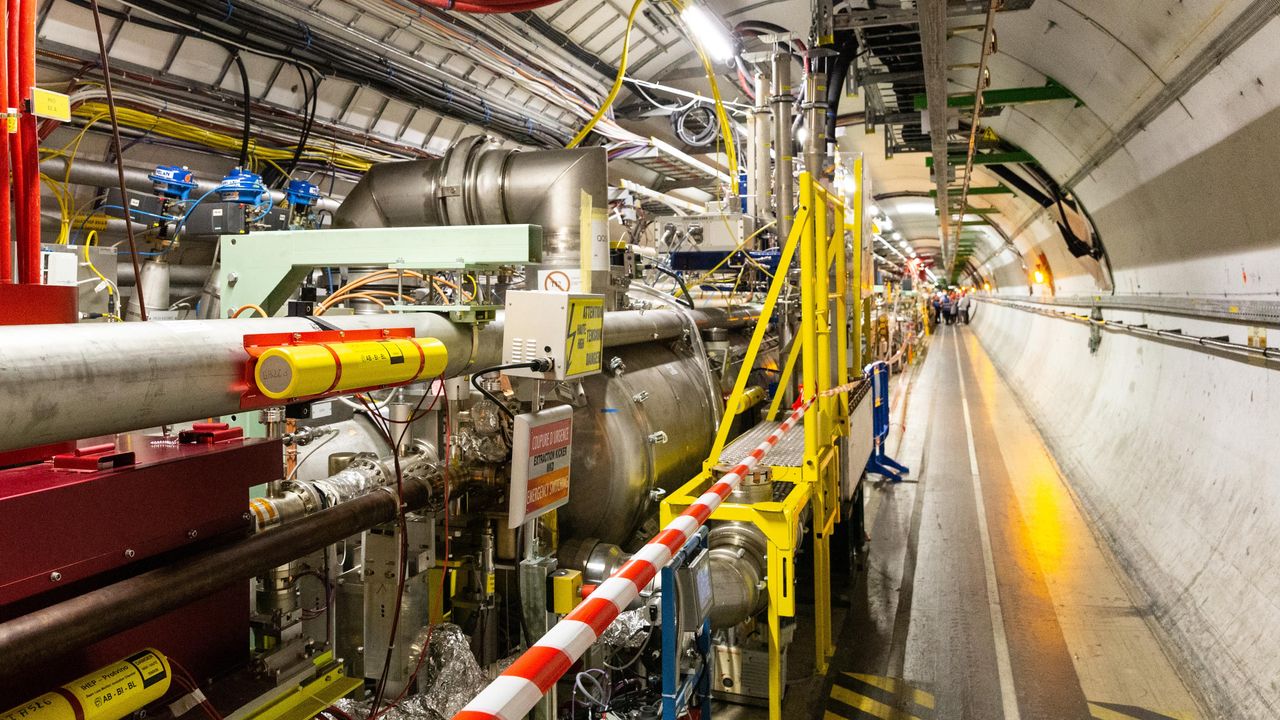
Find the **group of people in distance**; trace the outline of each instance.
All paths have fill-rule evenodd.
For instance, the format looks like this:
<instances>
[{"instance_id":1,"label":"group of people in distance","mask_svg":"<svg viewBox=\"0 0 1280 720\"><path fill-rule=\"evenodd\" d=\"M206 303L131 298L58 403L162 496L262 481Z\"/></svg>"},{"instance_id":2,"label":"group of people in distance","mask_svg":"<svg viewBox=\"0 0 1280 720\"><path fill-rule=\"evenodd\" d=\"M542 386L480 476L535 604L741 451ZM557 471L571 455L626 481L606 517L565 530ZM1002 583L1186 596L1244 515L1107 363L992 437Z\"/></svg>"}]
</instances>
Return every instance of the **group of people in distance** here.
<instances>
[{"instance_id":1,"label":"group of people in distance","mask_svg":"<svg viewBox=\"0 0 1280 720\"><path fill-rule=\"evenodd\" d=\"M939 290L932 296L930 306L932 323L935 328L944 321L948 326L959 323L968 324L970 320L971 299L969 293L955 290L947 291Z\"/></svg>"}]
</instances>

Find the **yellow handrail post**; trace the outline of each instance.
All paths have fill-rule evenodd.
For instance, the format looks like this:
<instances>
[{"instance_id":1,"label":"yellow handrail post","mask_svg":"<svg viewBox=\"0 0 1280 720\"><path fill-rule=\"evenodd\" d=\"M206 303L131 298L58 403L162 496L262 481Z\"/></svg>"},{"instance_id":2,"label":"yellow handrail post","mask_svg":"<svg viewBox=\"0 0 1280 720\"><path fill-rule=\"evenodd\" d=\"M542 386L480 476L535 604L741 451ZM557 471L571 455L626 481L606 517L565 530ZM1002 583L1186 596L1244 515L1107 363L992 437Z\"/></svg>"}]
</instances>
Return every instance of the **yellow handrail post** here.
<instances>
[{"instance_id":1,"label":"yellow handrail post","mask_svg":"<svg viewBox=\"0 0 1280 720\"><path fill-rule=\"evenodd\" d=\"M836 358L837 386L844 386L849 381L849 334L848 301L849 279L846 273L847 267L847 246L845 240L845 216L847 209L842 203L837 206L835 216L835 230L831 245L835 248L836 306ZM840 393L837 405L839 430L841 435L847 435L849 410L847 393Z\"/></svg>"},{"instance_id":2,"label":"yellow handrail post","mask_svg":"<svg viewBox=\"0 0 1280 720\"><path fill-rule=\"evenodd\" d=\"M806 171L799 175L799 203L809 214L813 222L809 223L800 240L800 289L801 321L798 341L802 343L802 370L803 398L814 394L818 388L818 371L816 317L816 304L814 300L816 261L816 242L814 227L821 216L825 226L825 218L818 208L811 174ZM804 425L806 457L813 458L817 456L820 446L820 411L814 417L808 418Z\"/></svg>"}]
</instances>

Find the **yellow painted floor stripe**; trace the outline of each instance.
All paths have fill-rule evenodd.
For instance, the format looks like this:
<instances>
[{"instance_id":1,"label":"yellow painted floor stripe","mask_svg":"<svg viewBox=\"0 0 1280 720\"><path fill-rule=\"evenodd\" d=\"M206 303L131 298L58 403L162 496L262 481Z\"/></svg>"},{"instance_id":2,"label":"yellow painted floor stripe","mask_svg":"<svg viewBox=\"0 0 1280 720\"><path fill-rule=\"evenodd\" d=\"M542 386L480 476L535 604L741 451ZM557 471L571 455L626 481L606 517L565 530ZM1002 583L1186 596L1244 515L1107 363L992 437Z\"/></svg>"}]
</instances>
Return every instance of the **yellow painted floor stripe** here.
<instances>
[{"instance_id":1,"label":"yellow painted floor stripe","mask_svg":"<svg viewBox=\"0 0 1280 720\"><path fill-rule=\"evenodd\" d=\"M935 706L934 695L900 682L895 678L854 673L844 673L845 675L886 691L897 694L903 689L910 690L912 701L917 705L933 710Z\"/></svg>"},{"instance_id":2,"label":"yellow painted floor stripe","mask_svg":"<svg viewBox=\"0 0 1280 720\"><path fill-rule=\"evenodd\" d=\"M835 713L828 710L825 712L823 720L849 720Z\"/></svg>"},{"instance_id":3,"label":"yellow painted floor stripe","mask_svg":"<svg viewBox=\"0 0 1280 720\"><path fill-rule=\"evenodd\" d=\"M870 698L837 685L832 688L831 697L854 708L868 713L882 720L920 720L914 716L904 711L889 706Z\"/></svg>"},{"instance_id":4,"label":"yellow painted floor stripe","mask_svg":"<svg viewBox=\"0 0 1280 720\"><path fill-rule=\"evenodd\" d=\"M1089 707L1092 715L1096 720L1134 720L1129 716L1092 703L1089 703Z\"/></svg>"}]
</instances>

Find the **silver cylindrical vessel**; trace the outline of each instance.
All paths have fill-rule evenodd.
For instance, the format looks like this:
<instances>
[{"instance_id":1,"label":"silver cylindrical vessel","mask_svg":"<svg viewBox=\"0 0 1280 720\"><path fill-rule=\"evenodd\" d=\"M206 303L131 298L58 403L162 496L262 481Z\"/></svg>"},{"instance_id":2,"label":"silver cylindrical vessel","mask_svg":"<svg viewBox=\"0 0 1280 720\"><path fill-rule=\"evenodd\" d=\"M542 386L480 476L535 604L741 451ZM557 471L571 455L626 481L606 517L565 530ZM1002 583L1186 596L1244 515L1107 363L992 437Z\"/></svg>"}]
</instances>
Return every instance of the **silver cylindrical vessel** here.
<instances>
[{"instance_id":1,"label":"silver cylindrical vessel","mask_svg":"<svg viewBox=\"0 0 1280 720\"><path fill-rule=\"evenodd\" d=\"M641 522L655 517L659 500L654 490L671 490L692 478L709 452L718 419L718 398L712 398L703 367L685 343L648 343L606 352L606 366L616 357L621 363L616 372L608 372L585 379L586 403L574 413L573 455L569 504L560 511L563 534L569 537L590 537L625 547L633 545Z\"/></svg>"},{"instance_id":2,"label":"silver cylindrical vessel","mask_svg":"<svg viewBox=\"0 0 1280 720\"><path fill-rule=\"evenodd\" d=\"M0 451L238 413L247 357L243 345L246 334L312 332L321 328L305 318L282 318L221 320L159 321L145 323L14 326L0 328L0 416L22 420L0 424ZM411 327L417 336L437 338L447 346L449 357L445 375L452 377L501 362L502 320L475 330L433 314L329 316L325 321L342 329ZM670 310L610 312L605 316L605 344L610 347L683 336L686 321ZM741 325L751 321L754 310L694 312L695 323L701 326Z\"/></svg>"}]
</instances>

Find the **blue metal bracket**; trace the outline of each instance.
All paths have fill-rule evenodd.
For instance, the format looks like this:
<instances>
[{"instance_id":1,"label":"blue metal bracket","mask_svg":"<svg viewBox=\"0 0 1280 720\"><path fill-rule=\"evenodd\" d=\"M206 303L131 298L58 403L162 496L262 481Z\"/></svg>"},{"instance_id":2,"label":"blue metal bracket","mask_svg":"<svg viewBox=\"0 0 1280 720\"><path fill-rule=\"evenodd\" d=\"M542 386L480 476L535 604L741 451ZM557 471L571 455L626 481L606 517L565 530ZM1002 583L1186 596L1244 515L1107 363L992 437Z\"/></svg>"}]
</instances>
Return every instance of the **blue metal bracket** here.
<instances>
[{"instance_id":1,"label":"blue metal bracket","mask_svg":"<svg viewBox=\"0 0 1280 720\"><path fill-rule=\"evenodd\" d=\"M906 474L910 473L910 469L896 461L885 453L884 444L888 436L890 428L889 393L889 365L882 360L867 365L864 369L864 376L870 380L873 400L873 426L874 448L865 468L867 472L878 474L895 483L901 482L903 478L899 473Z\"/></svg>"},{"instance_id":2,"label":"blue metal bracket","mask_svg":"<svg viewBox=\"0 0 1280 720\"><path fill-rule=\"evenodd\" d=\"M704 619L694 641L700 660L697 669L687 677L682 677L680 658L680 635L678 619L678 601L676 589L676 569L697 557L707 546L708 529L704 527L699 529L661 571L661 614L662 720L678 720L691 697L698 703L701 720L711 720L711 633L709 617Z\"/></svg>"}]
</instances>

